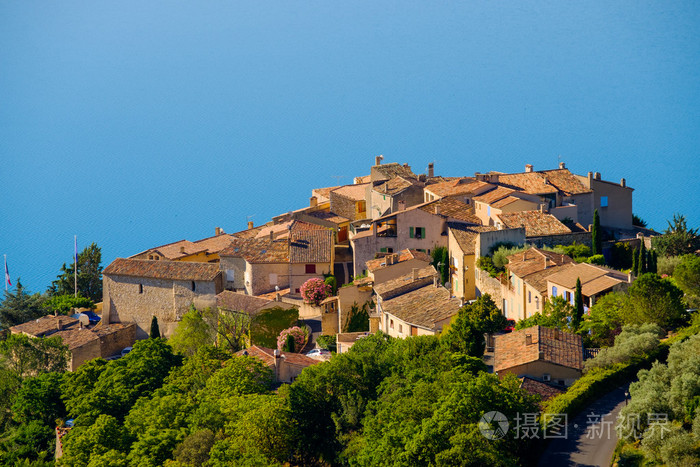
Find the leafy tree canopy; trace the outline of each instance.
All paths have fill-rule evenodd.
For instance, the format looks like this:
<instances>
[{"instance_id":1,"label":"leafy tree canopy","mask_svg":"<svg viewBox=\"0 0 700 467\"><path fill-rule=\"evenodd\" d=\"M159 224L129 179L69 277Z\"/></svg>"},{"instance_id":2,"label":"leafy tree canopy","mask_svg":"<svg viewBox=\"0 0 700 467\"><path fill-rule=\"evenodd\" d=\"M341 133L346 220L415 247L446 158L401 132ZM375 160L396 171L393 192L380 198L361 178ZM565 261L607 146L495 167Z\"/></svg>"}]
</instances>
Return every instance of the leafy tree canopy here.
<instances>
[{"instance_id":1,"label":"leafy tree canopy","mask_svg":"<svg viewBox=\"0 0 700 467\"><path fill-rule=\"evenodd\" d=\"M102 301L102 279L101 248L93 243L81 251L78 256L77 283L78 292L81 296L86 297L96 302ZM49 289L50 295L69 295L74 294L75 290L75 261L69 267L64 263L58 276Z\"/></svg>"},{"instance_id":2,"label":"leafy tree canopy","mask_svg":"<svg viewBox=\"0 0 700 467\"><path fill-rule=\"evenodd\" d=\"M685 216L678 214L674 214L672 221L668 221L668 227L661 236L652 237L652 247L656 249L661 256L679 256L693 253L700 248L700 238L697 228L692 229L687 226L687 222Z\"/></svg>"},{"instance_id":3,"label":"leafy tree canopy","mask_svg":"<svg viewBox=\"0 0 700 467\"><path fill-rule=\"evenodd\" d=\"M637 278L628 289L629 301L629 322L634 323L655 323L668 330L680 324L684 313L683 292L670 281L652 273L646 273Z\"/></svg>"},{"instance_id":4,"label":"leafy tree canopy","mask_svg":"<svg viewBox=\"0 0 700 467\"><path fill-rule=\"evenodd\" d=\"M9 369L22 376L34 375L46 372L61 372L66 370L68 359L68 348L62 342L61 337L35 338L29 337L24 334L11 334L6 340L0 342L0 362L5 368Z\"/></svg>"},{"instance_id":5,"label":"leafy tree canopy","mask_svg":"<svg viewBox=\"0 0 700 467\"><path fill-rule=\"evenodd\" d=\"M574 313L574 307L561 296L551 297L548 301L544 301L542 313L536 313L526 319L518 321L516 325L516 329L523 329L537 325L553 328L558 328L570 331L575 331L572 326L572 321Z\"/></svg>"},{"instance_id":6,"label":"leafy tree canopy","mask_svg":"<svg viewBox=\"0 0 700 467\"><path fill-rule=\"evenodd\" d=\"M693 255L686 255L681 258L680 262L676 267L673 273L673 277L678 285L686 295L686 299L691 307L696 308L700 306L700 257Z\"/></svg>"},{"instance_id":7,"label":"leafy tree canopy","mask_svg":"<svg viewBox=\"0 0 700 467\"><path fill-rule=\"evenodd\" d=\"M47 314L42 305L46 298L38 294L32 294L26 290L18 278L14 291L9 290L4 292L4 298L0 306L0 328L4 329L8 329L13 326L38 318Z\"/></svg>"},{"instance_id":8,"label":"leafy tree canopy","mask_svg":"<svg viewBox=\"0 0 700 467\"><path fill-rule=\"evenodd\" d=\"M67 315L71 313L72 309L77 308L94 308L94 302L90 299L79 295L76 297L72 294L58 295L54 295L47 299L43 304L43 306L49 314L55 312L59 314Z\"/></svg>"}]
</instances>

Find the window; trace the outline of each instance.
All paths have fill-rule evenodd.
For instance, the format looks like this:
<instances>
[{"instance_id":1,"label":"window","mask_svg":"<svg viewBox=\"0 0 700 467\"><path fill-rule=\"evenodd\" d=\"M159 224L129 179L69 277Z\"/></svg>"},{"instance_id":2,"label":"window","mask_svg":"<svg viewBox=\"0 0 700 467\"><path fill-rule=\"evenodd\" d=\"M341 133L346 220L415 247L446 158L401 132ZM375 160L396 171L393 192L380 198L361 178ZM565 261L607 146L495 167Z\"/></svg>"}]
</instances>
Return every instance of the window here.
<instances>
[{"instance_id":1,"label":"window","mask_svg":"<svg viewBox=\"0 0 700 467\"><path fill-rule=\"evenodd\" d=\"M416 227L415 230L415 237L419 239L425 238L425 228L423 227Z\"/></svg>"},{"instance_id":2,"label":"window","mask_svg":"<svg viewBox=\"0 0 700 467\"><path fill-rule=\"evenodd\" d=\"M363 200L359 201L356 204L357 213L361 213L366 211L366 202Z\"/></svg>"},{"instance_id":3,"label":"window","mask_svg":"<svg viewBox=\"0 0 700 467\"><path fill-rule=\"evenodd\" d=\"M316 272L316 265L314 264L306 264L305 269L306 274L315 274Z\"/></svg>"},{"instance_id":4,"label":"window","mask_svg":"<svg viewBox=\"0 0 700 467\"><path fill-rule=\"evenodd\" d=\"M380 252L387 252L387 248L380 248Z\"/></svg>"},{"instance_id":5,"label":"window","mask_svg":"<svg viewBox=\"0 0 700 467\"><path fill-rule=\"evenodd\" d=\"M552 297L556 297L557 295L557 288L556 286L552 286Z\"/></svg>"},{"instance_id":6,"label":"window","mask_svg":"<svg viewBox=\"0 0 700 467\"><path fill-rule=\"evenodd\" d=\"M399 324L398 327L398 332L401 333L402 333L402 324Z\"/></svg>"},{"instance_id":7,"label":"window","mask_svg":"<svg viewBox=\"0 0 700 467\"><path fill-rule=\"evenodd\" d=\"M191 281L191 290L194 292L196 288L196 286L195 281Z\"/></svg>"},{"instance_id":8,"label":"window","mask_svg":"<svg viewBox=\"0 0 700 467\"><path fill-rule=\"evenodd\" d=\"M531 293L532 292L528 291L528 303L531 303Z\"/></svg>"},{"instance_id":9,"label":"window","mask_svg":"<svg viewBox=\"0 0 700 467\"><path fill-rule=\"evenodd\" d=\"M390 321L390 328L393 329L394 329L394 322L392 318Z\"/></svg>"},{"instance_id":10,"label":"window","mask_svg":"<svg viewBox=\"0 0 700 467\"><path fill-rule=\"evenodd\" d=\"M142 294L143 292L143 285L141 284L139 284L139 294Z\"/></svg>"},{"instance_id":11,"label":"window","mask_svg":"<svg viewBox=\"0 0 700 467\"><path fill-rule=\"evenodd\" d=\"M491 207L489 206L487 206L487 216L489 216L490 218L491 214Z\"/></svg>"},{"instance_id":12,"label":"window","mask_svg":"<svg viewBox=\"0 0 700 467\"><path fill-rule=\"evenodd\" d=\"M571 302L573 305L573 300L571 292L567 291L565 293L565 297L567 301Z\"/></svg>"},{"instance_id":13,"label":"window","mask_svg":"<svg viewBox=\"0 0 700 467\"><path fill-rule=\"evenodd\" d=\"M608 207L608 196L601 196L600 201L600 206L603 207Z\"/></svg>"},{"instance_id":14,"label":"window","mask_svg":"<svg viewBox=\"0 0 700 467\"><path fill-rule=\"evenodd\" d=\"M232 282L234 281L235 277L235 271L232 269L227 269L226 271L226 275L227 281Z\"/></svg>"}]
</instances>

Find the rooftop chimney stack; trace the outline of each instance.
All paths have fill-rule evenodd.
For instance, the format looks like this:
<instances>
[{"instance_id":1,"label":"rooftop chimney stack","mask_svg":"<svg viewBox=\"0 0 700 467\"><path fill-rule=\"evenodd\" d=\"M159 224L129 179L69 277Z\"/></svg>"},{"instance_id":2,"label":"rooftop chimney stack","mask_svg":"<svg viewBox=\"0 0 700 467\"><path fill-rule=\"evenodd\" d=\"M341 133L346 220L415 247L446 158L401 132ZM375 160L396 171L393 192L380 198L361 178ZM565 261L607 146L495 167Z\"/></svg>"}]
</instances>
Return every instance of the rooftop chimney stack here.
<instances>
[{"instance_id":1,"label":"rooftop chimney stack","mask_svg":"<svg viewBox=\"0 0 700 467\"><path fill-rule=\"evenodd\" d=\"M599 172L595 172L594 175L594 179L597 180L601 180L601 174Z\"/></svg>"},{"instance_id":2,"label":"rooftop chimney stack","mask_svg":"<svg viewBox=\"0 0 700 467\"><path fill-rule=\"evenodd\" d=\"M318 203L318 199L314 196L313 196L311 197L310 198L310 202L309 204L311 208L316 207Z\"/></svg>"},{"instance_id":3,"label":"rooftop chimney stack","mask_svg":"<svg viewBox=\"0 0 700 467\"><path fill-rule=\"evenodd\" d=\"M185 246L180 246L180 253L185 253Z\"/></svg>"},{"instance_id":4,"label":"rooftop chimney stack","mask_svg":"<svg viewBox=\"0 0 700 467\"><path fill-rule=\"evenodd\" d=\"M434 177L434 163L429 163L428 166L428 177Z\"/></svg>"},{"instance_id":5,"label":"rooftop chimney stack","mask_svg":"<svg viewBox=\"0 0 700 467\"><path fill-rule=\"evenodd\" d=\"M621 187L626 187L626 179L624 178L622 178L620 183Z\"/></svg>"},{"instance_id":6,"label":"rooftop chimney stack","mask_svg":"<svg viewBox=\"0 0 700 467\"><path fill-rule=\"evenodd\" d=\"M433 283L434 287L438 288L439 287L438 274L435 274L433 277Z\"/></svg>"},{"instance_id":7,"label":"rooftop chimney stack","mask_svg":"<svg viewBox=\"0 0 700 467\"><path fill-rule=\"evenodd\" d=\"M417 281L418 279L418 273L419 269L417 268L412 268L412 279L413 281Z\"/></svg>"},{"instance_id":8,"label":"rooftop chimney stack","mask_svg":"<svg viewBox=\"0 0 700 467\"><path fill-rule=\"evenodd\" d=\"M253 221L248 221L248 228L249 230L254 228L254 224Z\"/></svg>"},{"instance_id":9,"label":"rooftop chimney stack","mask_svg":"<svg viewBox=\"0 0 700 467\"><path fill-rule=\"evenodd\" d=\"M559 162L559 169L565 169L566 167L564 162Z\"/></svg>"},{"instance_id":10,"label":"rooftop chimney stack","mask_svg":"<svg viewBox=\"0 0 700 467\"><path fill-rule=\"evenodd\" d=\"M377 166L381 165L381 161L383 160L383 155L380 155L375 157L375 166Z\"/></svg>"},{"instance_id":11,"label":"rooftop chimney stack","mask_svg":"<svg viewBox=\"0 0 700 467\"><path fill-rule=\"evenodd\" d=\"M271 230L269 234L269 240L272 241L274 240L274 232Z\"/></svg>"},{"instance_id":12,"label":"rooftop chimney stack","mask_svg":"<svg viewBox=\"0 0 700 467\"><path fill-rule=\"evenodd\" d=\"M526 164L525 167L525 171L526 173L530 173L533 172L533 165L530 164Z\"/></svg>"}]
</instances>

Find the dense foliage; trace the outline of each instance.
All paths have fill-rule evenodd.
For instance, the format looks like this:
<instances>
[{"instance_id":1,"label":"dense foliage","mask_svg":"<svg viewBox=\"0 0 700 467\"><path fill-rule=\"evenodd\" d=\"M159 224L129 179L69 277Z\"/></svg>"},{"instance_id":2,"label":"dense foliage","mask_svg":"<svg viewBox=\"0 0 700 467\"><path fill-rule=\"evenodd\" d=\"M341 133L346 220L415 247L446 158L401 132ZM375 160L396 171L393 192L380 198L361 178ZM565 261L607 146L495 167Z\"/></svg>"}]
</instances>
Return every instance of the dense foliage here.
<instances>
[{"instance_id":1,"label":"dense foliage","mask_svg":"<svg viewBox=\"0 0 700 467\"><path fill-rule=\"evenodd\" d=\"M95 302L100 302L102 299L102 279L101 248L94 243L85 248L78 254L77 269L77 288L78 292L81 296L86 297ZM52 295L70 295L75 293L75 262L67 266L65 262L61 268L61 272L51 286L48 292Z\"/></svg>"},{"instance_id":2,"label":"dense foliage","mask_svg":"<svg viewBox=\"0 0 700 467\"><path fill-rule=\"evenodd\" d=\"M332 294L332 286L328 284L319 278L312 278L303 283L300 288L300 293L305 302L311 304L318 305Z\"/></svg>"},{"instance_id":3,"label":"dense foliage","mask_svg":"<svg viewBox=\"0 0 700 467\"><path fill-rule=\"evenodd\" d=\"M7 329L11 327L39 317L43 316L47 313L43 306L46 299L39 294L33 294L29 293L18 278L14 290L4 291L4 298L0 305L0 328Z\"/></svg>"}]
</instances>

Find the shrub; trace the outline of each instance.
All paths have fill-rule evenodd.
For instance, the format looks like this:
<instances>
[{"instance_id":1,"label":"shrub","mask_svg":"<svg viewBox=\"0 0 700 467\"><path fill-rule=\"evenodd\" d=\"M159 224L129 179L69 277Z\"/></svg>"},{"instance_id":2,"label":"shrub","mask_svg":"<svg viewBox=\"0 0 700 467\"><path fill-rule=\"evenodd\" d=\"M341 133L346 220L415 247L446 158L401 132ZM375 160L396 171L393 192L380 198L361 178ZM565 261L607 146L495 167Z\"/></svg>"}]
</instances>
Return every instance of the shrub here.
<instances>
[{"instance_id":1,"label":"shrub","mask_svg":"<svg viewBox=\"0 0 700 467\"><path fill-rule=\"evenodd\" d=\"M293 352L301 351L306 343L307 339L307 331L297 326L296 326L283 330L280 334L277 340L277 348L280 350L284 350L286 345L288 345L288 336L292 336L294 340L294 350L290 350Z\"/></svg>"},{"instance_id":2,"label":"shrub","mask_svg":"<svg viewBox=\"0 0 700 467\"><path fill-rule=\"evenodd\" d=\"M331 295L332 291L332 287L319 278L311 278L304 283L300 288L300 292L303 298L306 303L311 303L318 306L322 301Z\"/></svg>"},{"instance_id":3,"label":"shrub","mask_svg":"<svg viewBox=\"0 0 700 467\"><path fill-rule=\"evenodd\" d=\"M336 295L337 291L337 282L335 277L333 276L329 276L325 278L324 283L330 286L331 288L331 293L332 295Z\"/></svg>"},{"instance_id":4,"label":"shrub","mask_svg":"<svg viewBox=\"0 0 700 467\"><path fill-rule=\"evenodd\" d=\"M598 355L594 358L585 362L585 368L587 371L594 368L607 367L611 366L617 363L624 363L643 358L651 351L657 348L659 344L659 337L662 332L661 328L657 325L653 324L645 324L641 325L632 325L624 326L621 333L616 337L614 346L602 349Z\"/></svg>"},{"instance_id":5,"label":"shrub","mask_svg":"<svg viewBox=\"0 0 700 467\"><path fill-rule=\"evenodd\" d=\"M320 348L335 352L337 349L336 335L322 335L317 338L317 343Z\"/></svg>"},{"instance_id":6,"label":"shrub","mask_svg":"<svg viewBox=\"0 0 700 467\"><path fill-rule=\"evenodd\" d=\"M682 257L680 256L662 256L658 258L657 273L662 276L672 276L674 272L677 265L681 263Z\"/></svg>"},{"instance_id":7,"label":"shrub","mask_svg":"<svg viewBox=\"0 0 700 467\"><path fill-rule=\"evenodd\" d=\"M587 258L586 262L590 264L600 265L602 266L606 265L604 256L601 254L597 254L599 255L594 255Z\"/></svg>"}]
</instances>

